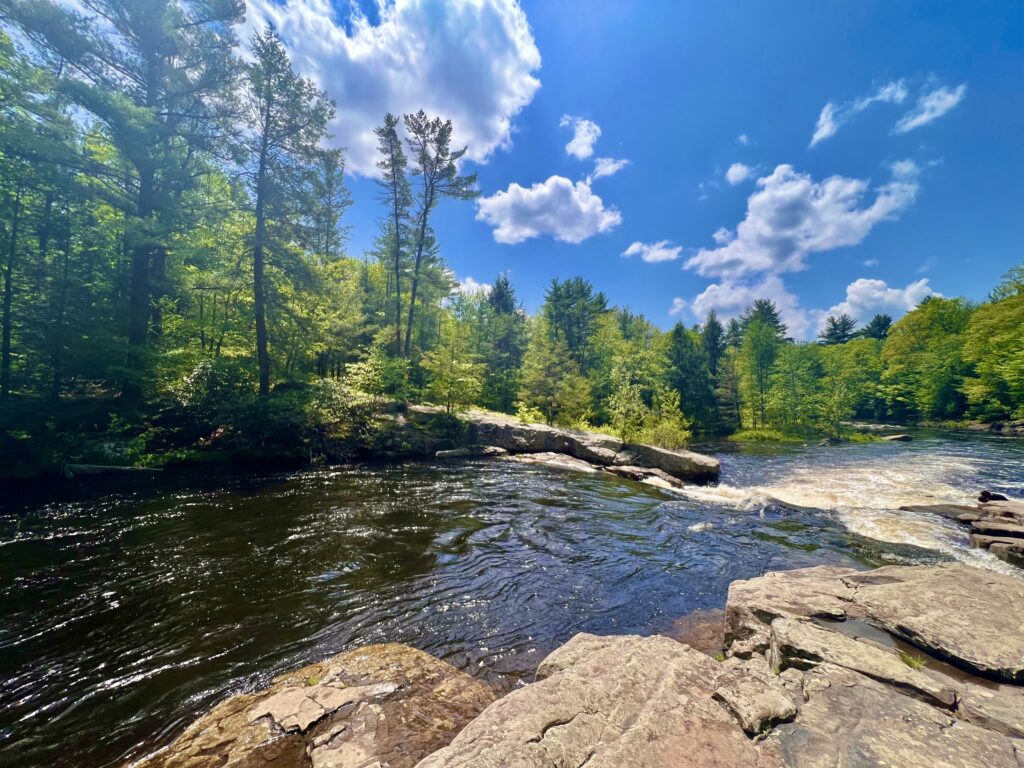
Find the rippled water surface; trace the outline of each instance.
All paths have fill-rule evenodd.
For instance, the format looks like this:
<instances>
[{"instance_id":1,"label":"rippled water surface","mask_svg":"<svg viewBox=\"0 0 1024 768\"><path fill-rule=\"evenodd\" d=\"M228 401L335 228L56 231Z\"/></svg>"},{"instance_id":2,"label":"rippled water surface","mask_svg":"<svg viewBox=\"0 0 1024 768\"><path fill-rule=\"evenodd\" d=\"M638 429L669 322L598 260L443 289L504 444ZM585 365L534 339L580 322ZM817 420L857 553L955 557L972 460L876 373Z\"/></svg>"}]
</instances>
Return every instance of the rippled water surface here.
<instances>
[{"instance_id":1,"label":"rippled water surface","mask_svg":"<svg viewBox=\"0 0 1024 768\"><path fill-rule=\"evenodd\" d=\"M827 563L857 566L958 557L986 567L1002 567L986 553L970 552L964 531L938 518L895 511L900 504L966 500L982 487L1022 496L1024 442L976 435L921 435L914 443L784 447L759 450L714 449L723 461L722 486L675 494L616 479L501 461L356 467L257 477L204 478L166 476L141 486L79 491L77 498L8 500L0 510L0 765L89 767L121 764L167 742L192 720L230 693L257 688L273 675L360 644L397 640L427 650L505 690L531 675L542 656L578 631L658 633L692 610L723 606L728 582L772 570Z\"/></svg>"}]
</instances>

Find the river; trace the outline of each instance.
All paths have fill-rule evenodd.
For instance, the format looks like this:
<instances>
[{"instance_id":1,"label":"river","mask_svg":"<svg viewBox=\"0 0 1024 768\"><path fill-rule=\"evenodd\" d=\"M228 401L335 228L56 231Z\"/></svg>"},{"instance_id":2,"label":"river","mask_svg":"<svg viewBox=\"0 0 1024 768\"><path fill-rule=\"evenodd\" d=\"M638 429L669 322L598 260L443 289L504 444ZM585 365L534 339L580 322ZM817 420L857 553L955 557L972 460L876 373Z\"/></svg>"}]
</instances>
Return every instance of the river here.
<instances>
[{"instance_id":1,"label":"river","mask_svg":"<svg viewBox=\"0 0 1024 768\"><path fill-rule=\"evenodd\" d=\"M255 476L166 475L113 488L97 484L62 497L34 495L0 501L0 765L97 768L137 758L174 737L183 727L230 693L258 688L276 674L361 644L397 640L429 651L505 691L527 679L545 654L576 633L667 632L675 619L695 610L722 607L730 581L780 569L827 563L859 567L957 558L983 567L1008 569L988 553L968 549L965 530L938 517L898 512L902 503L967 502L981 488L1024 496L1024 441L977 434L920 432L913 443L702 447L722 459L722 484L672 493L614 478L502 461L370 465Z\"/></svg>"}]
</instances>

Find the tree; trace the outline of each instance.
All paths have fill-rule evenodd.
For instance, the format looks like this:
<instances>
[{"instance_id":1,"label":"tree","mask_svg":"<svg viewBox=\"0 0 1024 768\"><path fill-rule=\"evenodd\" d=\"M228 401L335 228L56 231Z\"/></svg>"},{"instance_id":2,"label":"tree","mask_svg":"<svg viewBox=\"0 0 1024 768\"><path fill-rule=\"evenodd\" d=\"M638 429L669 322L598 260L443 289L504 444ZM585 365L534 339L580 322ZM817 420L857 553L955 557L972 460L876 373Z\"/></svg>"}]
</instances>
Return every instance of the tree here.
<instances>
[{"instance_id":1,"label":"tree","mask_svg":"<svg viewBox=\"0 0 1024 768\"><path fill-rule=\"evenodd\" d=\"M521 404L525 407L538 410L549 426L557 420L570 423L586 416L591 407L589 386L570 354L564 339L553 335L545 318L539 317L532 322L529 335L529 342L524 356L519 395Z\"/></svg>"},{"instance_id":2,"label":"tree","mask_svg":"<svg viewBox=\"0 0 1024 768\"><path fill-rule=\"evenodd\" d=\"M546 294L542 312L553 335L564 340L566 347L584 375L589 372L589 341L596 328L598 319L607 309L607 300L602 292L595 293L592 284L579 276L565 281L553 279Z\"/></svg>"},{"instance_id":3,"label":"tree","mask_svg":"<svg viewBox=\"0 0 1024 768\"><path fill-rule=\"evenodd\" d=\"M624 360L612 370L611 393L608 400L608 410L610 414L612 427L623 442L628 443L640 432L649 417L649 410L643 399L641 386L635 374Z\"/></svg>"},{"instance_id":4,"label":"tree","mask_svg":"<svg viewBox=\"0 0 1024 768\"><path fill-rule=\"evenodd\" d=\"M855 335L856 320L848 314L843 313L838 316L828 316L824 327L818 336L822 344L829 345L842 344L851 340Z\"/></svg>"},{"instance_id":5,"label":"tree","mask_svg":"<svg viewBox=\"0 0 1024 768\"><path fill-rule=\"evenodd\" d=\"M126 241L131 254L128 340L131 350L124 394L138 398L151 329L157 338L163 331L160 304L151 301L165 291L168 241L182 192L191 187L200 171L201 155L215 150L225 137L232 111L230 100L237 67L231 51L235 45L234 26L243 17L241 0L89 0L86 15L48 0L8 0L6 13L20 26L30 40L61 62L60 92L103 125L118 153L99 163L94 156L91 171L106 182L106 195L127 214Z\"/></svg>"},{"instance_id":6,"label":"tree","mask_svg":"<svg viewBox=\"0 0 1024 768\"><path fill-rule=\"evenodd\" d=\"M700 344L700 336L678 322L670 333L666 378L669 386L679 394L682 412L691 420L701 423L707 423L714 407L713 384L706 355Z\"/></svg>"},{"instance_id":7,"label":"tree","mask_svg":"<svg viewBox=\"0 0 1024 768\"><path fill-rule=\"evenodd\" d=\"M485 300L486 310L482 312L482 322L478 331L481 337L480 347L487 367L482 402L487 406L505 412L512 411L516 400L523 357L527 343L526 326L526 317L515 296L515 292L507 275L502 274L497 277Z\"/></svg>"},{"instance_id":8,"label":"tree","mask_svg":"<svg viewBox=\"0 0 1024 768\"><path fill-rule=\"evenodd\" d=\"M737 349L742 345L743 331L743 327L740 321L736 318L732 318L728 321L725 337L725 343L727 348L733 348Z\"/></svg>"},{"instance_id":9,"label":"tree","mask_svg":"<svg viewBox=\"0 0 1024 768\"><path fill-rule=\"evenodd\" d=\"M377 182L381 190L380 200L386 207L388 214L381 238L390 254L395 304L395 354L400 355L403 349L401 325L402 307L401 290L403 266L409 241L409 213L412 203L412 195L407 176L408 162L397 132L398 118L390 113L386 113L383 125L374 130L378 140L378 147L381 157L377 164L382 176Z\"/></svg>"},{"instance_id":10,"label":"tree","mask_svg":"<svg viewBox=\"0 0 1024 768\"><path fill-rule=\"evenodd\" d=\"M883 340L888 336L889 330L893 322L891 316L884 314L876 314L867 325L858 332L857 335L864 338Z\"/></svg>"},{"instance_id":11,"label":"tree","mask_svg":"<svg viewBox=\"0 0 1024 768\"><path fill-rule=\"evenodd\" d=\"M754 301L752 305L745 310L740 319L740 324L744 334L752 322L759 321L773 332L779 341L785 340L787 328L782 321L777 307L773 301L769 299L762 298Z\"/></svg>"},{"instance_id":12,"label":"tree","mask_svg":"<svg viewBox=\"0 0 1024 768\"><path fill-rule=\"evenodd\" d=\"M966 403L962 388L967 367L962 357L963 335L972 314L972 308L965 300L930 297L893 325L882 349L882 359L885 369L882 380L890 406L898 417L941 419L954 418L963 413Z\"/></svg>"},{"instance_id":13,"label":"tree","mask_svg":"<svg viewBox=\"0 0 1024 768\"><path fill-rule=\"evenodd\" d=\"M450 318L445 322L441 337L441 343L436 349L425 354L421 363L427 374L429 395L437 402L443 403L449 415L460 408L474 403L479 396L483 386L484 365L476 361L468 349L468 331L459 322Z\"/></svg>"},{"instance_id":14,"label":"tree","mask_svg":"<svg viewBox=\"0 0 1024 768\"><path fill-rule=\"evenodd\" d=\"M973 313L963 336L962 359L974 369L965 379L962 386L972 413L988 420L1011 417L1024 417L1024 291L995 302L984 304Z\"/></svg>"},{"instance_id":15,"label":"tree","mask_svg":"<svg viewBox=\"0 0 1024 768\"><path fill-rule=\"evenodd\" d=\"M431 119L421 110L414 115L406 114L404 120L408 135L408 144L413 157L413 176L419 179L416 201L417 209L415 216L413 249L414 253L413 270L403 356L409 357L412 331L422 262L425 254L431 251L435 243L435 237L429 227L430 215L440 200L445 198L467 200L477 197L476 174L461 177L457 172L457 164L467 151L466 147L452 152L450 145L453 128L451 120L444 121L436 117Z\"/></svg>"},{"instance_id":16,"label":"tree","mask_svg":"<svg viewBox=\"0 0 1024 768\"><path fill-rule=\"evenodd\" d=\"M719 361L725 352L727 342L725 330L719 320L715 311L710 309L701 330L701 344L707 359L708 368L712 376L717 376Z\"/></svg>"},{"instance_id":17,"label":"tree","mask_svg":"<svg viewBox=\"0 0 1024 768\"><path fill-rule=\"evenodd\" d=\"M349 234L349 227L342 224L343 216L353 201L344 181L345 159L340 149L320 150L317 156L317 161L310 178L310 206L307 215L308 238L313 253L322 265L341 257Z\"/></svg>"},{"instance_id":18,"label":"tree","mask_svg":"<svg viewBox=\"0 0 1024 768\"><path fill-rule=\"evenodd\" d=\"M776 359L780 342L777 328L757 318L752 318L744 330L744 338L741 350L741 379L746 400L750 407L754 427L764 428L767 424L767 403L771 369Z\"/></svg>"},{"instance_id":19,"label":"tree","mask_svg":"<svg viewBox=\"0 0 1024 768\"><path fill-rule=\"evenodd\" d=\"M245 104L249 133L243 144L246 155L245 167L254 205L255 227L253 239L253 302L260 395L269 394L271 366L267 326L266 254L274 239L273 224L287 222L295 213L295 188L308 181L312 167L319 157L319 145L326 132L326 126L334 113L333 103L311 81L296 75L279 36L270 28L252 35L251 44L253 61L246 66Z\"/></svg>"}]
</instances>

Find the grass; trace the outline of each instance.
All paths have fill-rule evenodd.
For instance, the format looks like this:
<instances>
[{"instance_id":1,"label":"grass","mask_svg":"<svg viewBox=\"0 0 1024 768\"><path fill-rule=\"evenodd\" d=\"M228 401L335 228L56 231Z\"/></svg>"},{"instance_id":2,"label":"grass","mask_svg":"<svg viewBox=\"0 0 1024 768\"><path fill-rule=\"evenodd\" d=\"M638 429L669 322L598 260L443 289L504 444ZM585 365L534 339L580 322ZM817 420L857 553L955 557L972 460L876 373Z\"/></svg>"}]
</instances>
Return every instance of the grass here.
<instances>
[{"instance_id":1,"label":"grass","mask_svg":"<svg viewBox=\"0 0 1024 768\"><path fill-rule=\"evenodd\" d=\"M926 661L923 657L903 651L899 651L898 654L900 660L912 669L919 670L925 667Z\"/></svg>"},{"instance_id":2,"label":"grass","mask_svg":"<svg viewBox=\"0 0 1024 768\"><path fill-rule=\"evenodd\" d=\"M305 687L311 687L316 686L320 681L320 677L313 675L309 675L304 679Z\"/></svg>"},{"instance_id":3,"label":"grass","mask_svg":"<svg viewBox=\"0 0 1024 768\"><path fill-rule=\"evenodd\" d=\"M726 439L736 442L803 442L808 438L801 436L785 433L779 430L771 429L743 429L731 435Z\"/></svg>"}]
</instances>

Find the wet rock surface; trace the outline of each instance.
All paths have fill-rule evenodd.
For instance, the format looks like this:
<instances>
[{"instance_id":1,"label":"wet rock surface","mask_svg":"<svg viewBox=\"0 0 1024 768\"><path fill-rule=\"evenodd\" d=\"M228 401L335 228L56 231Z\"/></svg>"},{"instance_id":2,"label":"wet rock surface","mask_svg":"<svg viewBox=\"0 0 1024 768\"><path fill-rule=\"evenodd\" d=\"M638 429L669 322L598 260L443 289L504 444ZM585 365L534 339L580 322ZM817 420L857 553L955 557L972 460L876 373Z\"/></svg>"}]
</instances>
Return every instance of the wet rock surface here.
<instances>
[{"instance_id":1,"label":"wet rock surface","mask_svg":"<svg viewBox=\"0 0 1024 768\"><path fill-rule=\"evenodd\" d=\"M282 768L408 768L433 751L443 746L469 721L495 699L490 690L466 674L424 652L396 643L355 649L275 678L265 690L252 694L240 694L227 699L183 733L171 745L142 762L139 768L203 768L272 766Z\"/></svg>"},{"instance_id":2,"label":"wet rock surface","mask_svg":"<svg viewBox=\"0 0 1024 768\"><path fill-rule=\"evenodd\" d=\"M983 491L976 507L957 505L940 505L903 506L902 511L922 511L941 515L970 526L970 542L972 547L987 549L995 556L1013 565L1024 568L1024 502L1011 500L1000 494Z\"/></svg>"},{"instance_id":3,"label":"wet rock surface","mask_svg":"<svg viewBox=\"0 0 1024 768\"><path fill-rule=\"evenodd\" d=\"M768 575L731 585L725 617L724 657L713 658L667 637L578 635L540 664L537 681L492 704L447 746L420 762L419 768L487 768L559 766L666 768L670 766L862 766L1016 768L1024 767L1024 688L1019 684L1024 663L1024 580L958 565L882 568L867 572L826 566Z\"/></svg>"}]
</instances>

